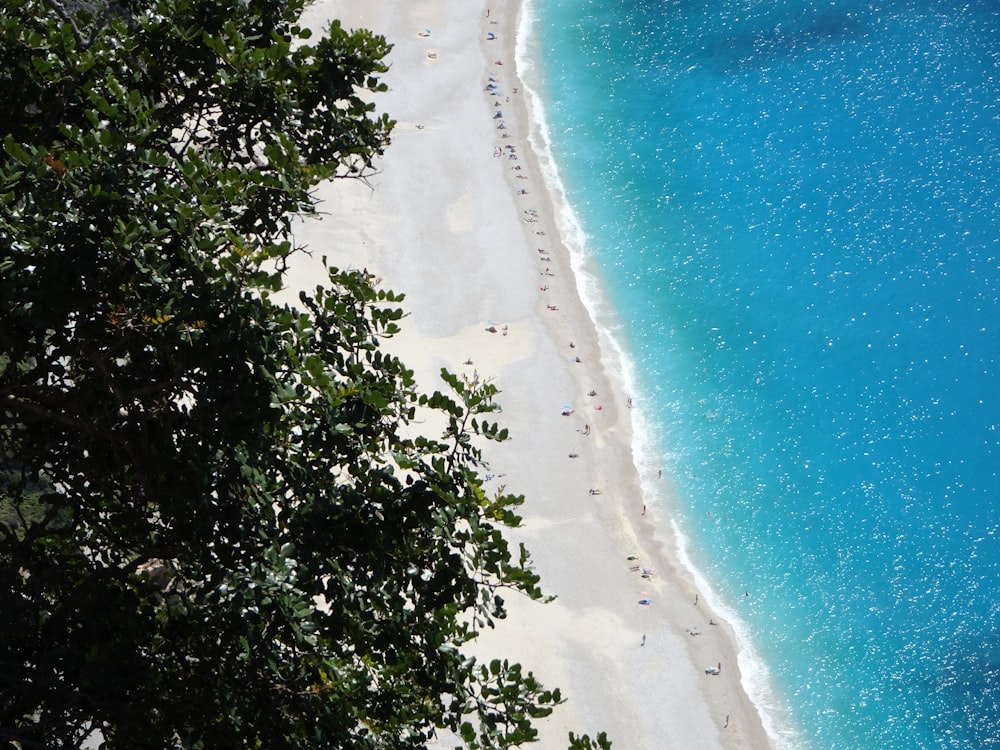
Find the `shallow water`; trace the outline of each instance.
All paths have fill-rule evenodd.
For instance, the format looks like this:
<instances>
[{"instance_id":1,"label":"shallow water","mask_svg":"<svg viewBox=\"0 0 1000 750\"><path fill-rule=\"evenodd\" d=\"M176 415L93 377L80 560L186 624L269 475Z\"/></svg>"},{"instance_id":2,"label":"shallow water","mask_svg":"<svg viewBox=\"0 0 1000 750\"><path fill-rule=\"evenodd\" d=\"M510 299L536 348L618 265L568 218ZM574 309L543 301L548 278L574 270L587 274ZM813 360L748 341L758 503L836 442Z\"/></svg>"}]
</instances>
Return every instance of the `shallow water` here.
<instances>
[{"instance_id":1,"label":"shallow water","mask_svg":"<svg viewBox=\"0 0 1000 750\"><path fill-rule=\"evenodd\" d=\"M662 467L677 491L668 501L686 539L689 558L748 640L771 680L750 685L786 746L809 748L982 748L1000 745L999 529L1000 389L1000 7L993 3L920 0L879 2L532 0L528 55L535 65L529 78L544 102L552 152L608 299L591 301L625 352L641 421L640 460L647 475ZM609 304L621 326L601 311Z\"/></svg>"}]
</instances>

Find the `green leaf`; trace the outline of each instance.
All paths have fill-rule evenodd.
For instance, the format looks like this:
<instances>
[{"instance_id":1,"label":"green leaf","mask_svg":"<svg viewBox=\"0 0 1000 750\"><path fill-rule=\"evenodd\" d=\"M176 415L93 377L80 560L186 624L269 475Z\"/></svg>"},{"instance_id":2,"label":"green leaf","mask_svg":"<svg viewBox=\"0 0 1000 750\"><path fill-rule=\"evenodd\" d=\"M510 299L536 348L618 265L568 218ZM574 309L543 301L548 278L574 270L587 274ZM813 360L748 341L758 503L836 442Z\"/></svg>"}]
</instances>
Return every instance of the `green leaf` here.
<instances>
[{"instance_id":1,"label":"green leaf","mask_svg":"<svg viewBox=\"0 0 1000 750\"><path fill-rule=\"evenodd\" d=\"M32 164L32 157L20 144L16 142L12 135L8 134L4 137L4 149L7 154L25 166Z\"/></svg>"}]
</instances>

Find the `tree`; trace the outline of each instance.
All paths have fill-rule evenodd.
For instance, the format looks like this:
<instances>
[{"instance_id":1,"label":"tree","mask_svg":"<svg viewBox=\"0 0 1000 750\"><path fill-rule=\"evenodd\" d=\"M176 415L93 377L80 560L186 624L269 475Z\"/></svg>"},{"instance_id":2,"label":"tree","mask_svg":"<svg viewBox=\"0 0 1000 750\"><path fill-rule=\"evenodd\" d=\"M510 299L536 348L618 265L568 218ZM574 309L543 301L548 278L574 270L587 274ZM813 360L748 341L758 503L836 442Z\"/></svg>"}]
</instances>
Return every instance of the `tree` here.
<instances>
[{"instance_id":1,"label":"tree","mask_svg":"<svg viewBox=\"0 0 1000 750\"><path fill-rule=\"evenodd\" d=\"M273 301L292 247L290 217L316 210L310 190L322 179L364 176L387 143L392 121L376 115L365 95L379 92L389 46L383 38L332 23L317 43L297 23L304 0L105 0L65 5L57 0L11 0L0 13L3 157L0 163L0 613L0 737L12 747L74 748L100 740L108 747L294 747L417 748L442 727L457 732L469 748L508 747L534 738L531 722L562 700L514 663L477 664L461 646L504 614L505 589L541 597L525 551L510 550L501 527L517 525L520 496L485 494L479 477L481 440L503 440L507 432L489 420L497 388L442 373L451 393L420 394L406 365L383 351L380 340L398 331L401 299L361 272L329 268L329 281L291 307ZM426 411L441 414L447 429L437 438L418 435L413 424ZM606 740L569 736L572 748L608 747Z\"/></svg>"}]
</instances>

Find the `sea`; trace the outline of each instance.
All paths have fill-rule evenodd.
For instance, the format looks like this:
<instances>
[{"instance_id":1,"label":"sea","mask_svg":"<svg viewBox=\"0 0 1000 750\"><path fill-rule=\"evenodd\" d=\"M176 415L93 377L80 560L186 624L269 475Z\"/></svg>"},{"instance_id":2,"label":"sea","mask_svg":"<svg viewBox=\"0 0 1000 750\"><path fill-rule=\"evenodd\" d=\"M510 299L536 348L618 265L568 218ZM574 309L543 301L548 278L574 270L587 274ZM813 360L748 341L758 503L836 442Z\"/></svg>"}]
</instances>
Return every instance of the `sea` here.
<instances>
[{"instance_id":1,"label":"sea","mask_svg":"<svg viewBox=\"0 0 1000 750\"><path fill-rule=\"evenodd\" d=\"M634 403L637 462L648 497L676 527L685 561L711 601L737 629L744 681L778 747L798 749L1000 748L1000 114L1000 1L974 0L525 0L519 39L519 68L539 110L540 142L552 187L566 198L561 218L583 292Z\"/></svg>"}]
</instances>

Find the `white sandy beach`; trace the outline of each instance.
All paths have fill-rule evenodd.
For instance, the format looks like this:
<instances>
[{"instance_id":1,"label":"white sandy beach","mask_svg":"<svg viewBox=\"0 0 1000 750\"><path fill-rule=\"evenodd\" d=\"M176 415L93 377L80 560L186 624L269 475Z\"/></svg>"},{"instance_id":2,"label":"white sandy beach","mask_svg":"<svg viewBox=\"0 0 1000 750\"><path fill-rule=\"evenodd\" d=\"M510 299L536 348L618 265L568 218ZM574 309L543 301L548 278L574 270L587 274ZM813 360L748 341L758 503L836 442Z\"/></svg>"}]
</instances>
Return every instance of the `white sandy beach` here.
<instances>
[{"instance_id":1,"label":"white sandy beach","mask_svg":"<svg viewBox=\"0 0 1000 750\"><path fill-rule=\"evenodd\" d=\"M528 545L546 592L559 598L547 605L521 600L509 601L511 616L476 646L478 655L518 660L550 687L560 687L567 702L539 724L541 748L566 748L568 732L606 732L617 749L772 747L741 682L731 629L697 597L699 591L678 564L667 517L655 508L645 509L632 454L630 396L606 373L594 325L578 294L568 252L560 240L554 206L529 145L529 105L516 75L514 48L519 3L478 0L320 0L305 16L317 28L325 18L341 18L347 28L364 27L386 36L395 45L385 79L391 90L377 98L378 107L398 121L392 143L369 186L344 179L319 191L325 217L298 225L297 240L341 267L368 268L389 288L406 294L404 332L389 345L414 370L424 390L440 389L439 368L493 379L501 391L502 421L513 438L487 452L494 478L486 484L526 495L523 526L510 536ZM287 279L290 289L311 288L323 279L303 255ZM720 664L720 675L706 675L706 667Z\"/></svg>"}]
</instances>

